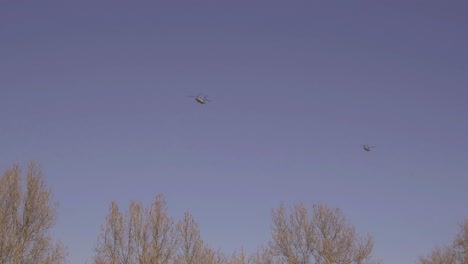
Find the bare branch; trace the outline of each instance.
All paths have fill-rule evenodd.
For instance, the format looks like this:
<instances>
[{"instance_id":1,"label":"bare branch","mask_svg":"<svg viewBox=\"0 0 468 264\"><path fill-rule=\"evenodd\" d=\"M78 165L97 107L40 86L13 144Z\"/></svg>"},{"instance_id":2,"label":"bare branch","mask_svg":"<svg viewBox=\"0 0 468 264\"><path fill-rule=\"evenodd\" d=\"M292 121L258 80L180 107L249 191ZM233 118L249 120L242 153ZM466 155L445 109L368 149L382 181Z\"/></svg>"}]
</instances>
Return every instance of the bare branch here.
<instances>
[{"instance_id":1,"label":"bare branch","mask_svg":"<svg viewBox=\"0 0 468 264\"><path fill-rule=\"evenodd\" d=\"M450 246L441 247L437 246L426 256L421 256L418 263L423 264L464 264L468 263L468 218L460 226L460 230L453 242Z\"/></svg>"},{"instance_id":2,"label":"bare branch","mask_svg":"<svg viewBox=\"0 0 468 264\"><path fill-rule=\"evenodd\" d=\"M170 262L176 250L178 240L173 221L168 215L163 195L158 195L151 207L145 210L140 203L132 202L129 207L129 212L125 215L119 211L118 206L115 202L111 203L110 211L107 217L107 222L98 240L98 244L96 248L96 255L94 259L94 263L129 264L137 263L144 264L157 263L166 264Z\"/></svg>"},{"instance_id":3,"label":"bare branch","mask_svg":"<svg viewBox=\"0 0 468 264\"><path fill-rule=\"evenodd\" d=\"M12 169L6 171L0 179L0 263L62 263L66 257L65 249L60 244L53 245L49 232L55 223L57 218L56 205L51 203L51 191L47 188L42 176L42 172L39 166L31 162L26 173L26 188L24 193L21 184L21 171L18 165L14 165Z\"/></svg>"},{"instance_id":4,"label":"bare branch","mask_svg":"<svg viewBox=\"0 0 468 264\"><path fill-rule=\"evenodd\" d=\"M346 219L339 209L331 209L321 204L314 205L312 209L312 217L309 216L307 208L301 204L296 204L288 215L284 206L282 204L277 211L273 210L273 239L270 243L270 247L273 254L281 263L296 264L308 264L312 259L317 263L324 263L329 264L333 263L360 264L370 260L371 255L373 248L373 240L370 236L362 238L357 236L354 229L346 220Z\"/></svg>"},{"instance_id":5,"label":"bare branch","mask_svg":"<svg viewBox=\"0 0 468 264\"><path fill-rule=\"evenodd\" d=\"M177 225L177 230L179 234L181 241L181 247L180 252L177 257L176 263L181 264L196 264L201 257L203 248L203 242L200 237L200 233L198 224L195 221L192 216L189 212L185 212L184 217Z\"/></svg>"}]
</instances>

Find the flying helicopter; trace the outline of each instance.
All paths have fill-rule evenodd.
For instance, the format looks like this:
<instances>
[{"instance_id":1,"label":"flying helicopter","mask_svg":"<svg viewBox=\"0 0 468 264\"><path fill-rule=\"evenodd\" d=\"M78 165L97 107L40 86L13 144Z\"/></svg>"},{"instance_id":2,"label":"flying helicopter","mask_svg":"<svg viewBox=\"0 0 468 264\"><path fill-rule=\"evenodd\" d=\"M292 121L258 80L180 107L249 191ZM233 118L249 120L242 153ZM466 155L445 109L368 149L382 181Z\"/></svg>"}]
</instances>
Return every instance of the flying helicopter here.
<instances>
[{"instance_id":1,"label":"flying helicopter","mask_svg":"<svg viewBox=\"0 0 468 264\"><path fill-rule=\"evenodd\" d=\"M211 101L207 99L207 96L201 97L199 96L201 95L196 95L198 96L189 96L187 97L195 98L196 102L197 102L201 104L207 104L205 103L209 102Z\"/></svg>"},{"instance_id":2,"label":"flying helicopter","mask_svg":"<svg viewBox=\"0 0 468 264\"><path fill-rule=\"evenodd\" d=\"M372 146L372 147L368 145L362 145L363 149L368 152L370 152L372 148L376 148Z\"/></svg>"}]
</instances>

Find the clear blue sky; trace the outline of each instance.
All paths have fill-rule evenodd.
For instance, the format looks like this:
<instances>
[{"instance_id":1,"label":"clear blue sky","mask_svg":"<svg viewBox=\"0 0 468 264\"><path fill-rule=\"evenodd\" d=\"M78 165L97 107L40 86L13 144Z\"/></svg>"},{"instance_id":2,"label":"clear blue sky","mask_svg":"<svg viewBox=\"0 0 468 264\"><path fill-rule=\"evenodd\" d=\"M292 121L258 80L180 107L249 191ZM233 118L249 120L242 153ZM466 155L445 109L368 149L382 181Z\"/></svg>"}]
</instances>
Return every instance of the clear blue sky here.
<instances>
[{"instance_id":1,"label":"clear blue sky","mask_svg":"<svg viewBox=\"0 0 468 264\"><path fill-rule=\"evenodd\" d=\"M53 232L68 246L70 263L90 263L97 237L112 199L125 208L132 199L149 205L159 192L165 195L171 215L179 220L185 210L190 210L199 222L204 239L213 247L230 253L243 246L250 252L270 239L271 209L281 204L322 202L341 209L361 234L370 233L375 236L375 256L385 263L411 263L438 243L449 242L457 231L457 223L467 217L468 188L468 5L466 1L119 1L25 1L7 0L0 3L0 168L4 170L16 162L24 166L31 160L41 163L47 181L60 205L59 221ZM214 101L201 106L187 95L207 94ZM372 152L363 152L361 143L377 146Z\"/></svg>"}]
</instances>

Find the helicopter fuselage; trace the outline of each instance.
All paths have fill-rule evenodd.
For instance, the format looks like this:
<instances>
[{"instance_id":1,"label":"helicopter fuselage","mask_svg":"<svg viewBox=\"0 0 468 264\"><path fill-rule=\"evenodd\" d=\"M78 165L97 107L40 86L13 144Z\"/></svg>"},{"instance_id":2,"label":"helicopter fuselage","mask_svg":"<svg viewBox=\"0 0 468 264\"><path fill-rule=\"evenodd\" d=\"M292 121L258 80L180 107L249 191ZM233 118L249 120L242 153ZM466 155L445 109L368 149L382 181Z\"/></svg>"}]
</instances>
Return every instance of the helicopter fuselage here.
<instances>
[{"instance_id":1,"label":"helicopter fuselage","mask_svg":"<svg viewBox=\"0 0 468 264\"><path fill-rule=\"evenodd\" d=\"M373 147L367 145L363 145L363 149L368 152L370 152Z\"/></svg>"},{"instance_id":2,"label":"helicopter fuselage","mask_svg":"<svg viewBox=\"0 0 468 264\"><path fill-rule=\"evenodd\" d=\"M195 99L198 103L203 104L207 103L206 102L206 100L202 98L198 97L195 98Z\"/></svg>"}]
</instances>

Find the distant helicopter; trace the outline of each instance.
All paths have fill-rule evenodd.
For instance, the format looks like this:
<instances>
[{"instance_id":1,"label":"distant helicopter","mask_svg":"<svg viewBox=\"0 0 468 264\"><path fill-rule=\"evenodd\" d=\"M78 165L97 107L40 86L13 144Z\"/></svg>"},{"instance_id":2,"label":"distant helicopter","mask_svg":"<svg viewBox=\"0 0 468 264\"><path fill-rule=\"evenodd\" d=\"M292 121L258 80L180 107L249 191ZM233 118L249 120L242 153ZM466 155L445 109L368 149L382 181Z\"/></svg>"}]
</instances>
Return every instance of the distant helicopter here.
<instances>
[{"instance_id":1,"label":"distant helicopter","mask_svg":"<svg viewBox=\"0 0 468 264\"><path fill-rule=\"evenodd\" d=\"M200 103L201 104L206 104L208 102L212 102L206 98L208 97L206 96L203 97L203 98L198 95L196 96L189 96L187 97L195 98L196 102Z\"/></svg>"},{"instance_id":2,"label":"distant helicopter","mask_svg":"<svg viewBox=\"0 0 468 264\"><path fill-rule=\"evenodd\" d=\"M368 145L362 145L363 149L368 152L370 152L372 148L376 148L374 147L372 147Z\"/></svg>"}]
</instances>

